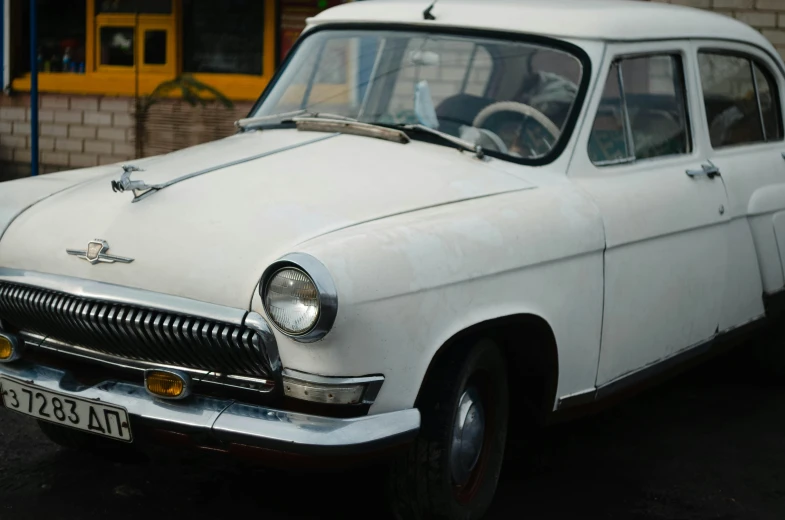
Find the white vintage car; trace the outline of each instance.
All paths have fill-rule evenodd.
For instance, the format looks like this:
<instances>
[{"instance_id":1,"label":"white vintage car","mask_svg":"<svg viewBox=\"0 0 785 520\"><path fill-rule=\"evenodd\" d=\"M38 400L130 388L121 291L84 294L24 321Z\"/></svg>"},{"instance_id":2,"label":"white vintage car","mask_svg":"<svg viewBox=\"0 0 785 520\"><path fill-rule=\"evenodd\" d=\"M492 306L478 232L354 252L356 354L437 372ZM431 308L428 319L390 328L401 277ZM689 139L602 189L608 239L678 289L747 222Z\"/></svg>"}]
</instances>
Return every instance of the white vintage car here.
<instances>
[{"instance_id":1,"label":"white vintage car","mask_svg":"<svg viewBox=\"0 0 785 520\"><path fill-rule=\"evenodd\" d=\"M0 184L0 381L5 408L37 418L44 432L58 444L89 449L166 441L288 464L390 456L390 502L398 518L479 519L492 501L509 433L528 433L563 414L604 401L717 349L762 323L785 329L775 318L785 307L785 149L782 106L785 64L761 34L731 18L680 7L629 1L375 0L334 7L313 19L291 55L235 136L168 155ZM782 349L770 348L771 364L785 366Z\"/></svg>"}]
</instances>

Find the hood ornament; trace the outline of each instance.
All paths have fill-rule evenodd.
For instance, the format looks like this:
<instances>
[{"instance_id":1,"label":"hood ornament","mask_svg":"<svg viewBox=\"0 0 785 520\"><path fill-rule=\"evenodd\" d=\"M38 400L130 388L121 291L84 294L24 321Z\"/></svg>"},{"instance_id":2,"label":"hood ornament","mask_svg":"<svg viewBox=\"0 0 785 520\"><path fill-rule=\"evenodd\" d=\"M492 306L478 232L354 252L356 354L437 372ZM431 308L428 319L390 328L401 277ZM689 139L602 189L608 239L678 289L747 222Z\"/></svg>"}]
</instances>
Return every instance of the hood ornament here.
<instances>
[{"instance_id":1,"label":"hood ornament","mask_svg":"<svg viewBox=\"0 0 785 520\"><path fill-rule=\"evenodd\" d=\"M135 259L106 254L109 249L109 244L105 240L99 239L95 239L89 242L86 250L75 250L67 249L66 251L69 255L76 256L85 260L94 265L98 263L131 263Z\"/></svg>"},{"instance_id":2,"label":"hood ornament","mask_svg":"<svg viewBox=\"0 0 785 520\"><path fill-rule=\"evenodd\" d=\"M279 148L270 150L247 157L217 164L198 171L180 176L160 184L149 185L140 180L131 180L131 173L145 171L133 165L122 165L123 173L119 181L111 181L111 185L114 192L124 192L132 189L134 196L132 202L138 202L151 195L161 190L181 182L226 168L233 167L283 152L292 150L335 137L340 134L335 133L325 136L321 136L313 139L295 143Z\"/></svg>"},{"instance_id":3,"label":"hood ornament","mask_svg":"<svg viewBox=\"0 0 785 520\"><path fill-rule=\"evenodd\" d=\"M112 190L115 192L124 192L128 190L132 190L136 198L140 197L151 190L156 190L161 189L164 185L147 185L143 180L131 180L130 176L134 172L145 171L133 165L122 165L123 173L119 181L111 181Z\"/></svg>"}]
</instances>

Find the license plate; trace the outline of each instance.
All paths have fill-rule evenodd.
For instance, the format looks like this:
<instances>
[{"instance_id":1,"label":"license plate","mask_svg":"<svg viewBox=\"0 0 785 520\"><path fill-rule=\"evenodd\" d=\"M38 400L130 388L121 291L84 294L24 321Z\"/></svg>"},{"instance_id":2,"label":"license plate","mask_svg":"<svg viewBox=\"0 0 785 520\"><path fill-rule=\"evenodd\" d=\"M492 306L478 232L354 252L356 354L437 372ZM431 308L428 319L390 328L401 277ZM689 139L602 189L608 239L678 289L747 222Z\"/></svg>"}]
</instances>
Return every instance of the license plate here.
<instances>
[{"instance_id":1,"label":"license plate","mask_svg":"<svg viewBox=\"0 0 785 520\"><path fill-rule=\"evenodd\" d=\"M0 387L2 391L3 403L6 408L46 421L127 442L133 441L127 410L120 407L97 403L97 402L73 397L43 389L39 387L0 377Z\"/></svg>"}]
</instances>

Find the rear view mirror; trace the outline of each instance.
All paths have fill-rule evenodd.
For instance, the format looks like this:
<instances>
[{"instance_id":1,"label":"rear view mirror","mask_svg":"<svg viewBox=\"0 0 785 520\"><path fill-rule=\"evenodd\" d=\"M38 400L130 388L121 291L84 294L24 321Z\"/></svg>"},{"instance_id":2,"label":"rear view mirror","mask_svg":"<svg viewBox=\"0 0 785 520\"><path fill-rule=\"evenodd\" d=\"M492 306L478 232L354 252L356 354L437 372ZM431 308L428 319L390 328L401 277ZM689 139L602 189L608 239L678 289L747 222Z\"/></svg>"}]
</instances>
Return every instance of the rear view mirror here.
<instances>
[{"instance_id":1,"label":"rear view mirror","mask_svg":"<svg viewBox=\"0 0 785 520\"><path fill-rule=\"evenodd\" d=\"M419 66L438 66L440 63L440 54L430 51L421 51L414 51L410 52L409 57L410 62L414 65Z\"/></svg>"}]
</instances>

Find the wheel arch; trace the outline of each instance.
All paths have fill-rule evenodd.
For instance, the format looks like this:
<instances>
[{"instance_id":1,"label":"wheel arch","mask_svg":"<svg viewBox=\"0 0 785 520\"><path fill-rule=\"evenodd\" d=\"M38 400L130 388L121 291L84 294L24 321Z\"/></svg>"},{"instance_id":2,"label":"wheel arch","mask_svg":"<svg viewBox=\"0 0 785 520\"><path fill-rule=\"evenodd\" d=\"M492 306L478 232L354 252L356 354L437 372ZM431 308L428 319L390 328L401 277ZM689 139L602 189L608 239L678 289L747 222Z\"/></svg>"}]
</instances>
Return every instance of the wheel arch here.
<instances>
[{"instance_id":1,"label":"wheel arch","mask_svg":"<svg viewBox=\"0 0 785 520\"><path fill-rule=\"evenodd\" d=\"M542 316L530 313L521 313L486 320L472 325L456 333L440 346L431 359L418 393L416 405L420 402L420 395L434 367L446 356L455 349L475 342L482 338L489 338L499 346L507 362L507 373L510 384L510 402L512 409L523 410L524 408L531 413L511 413L511 427L516 429L517 421L513 420L516 416L533 418L538 424L543 424L554 407L556 401L559 376L558 348L552 327Z\"/></svg>"}]
</instances>

